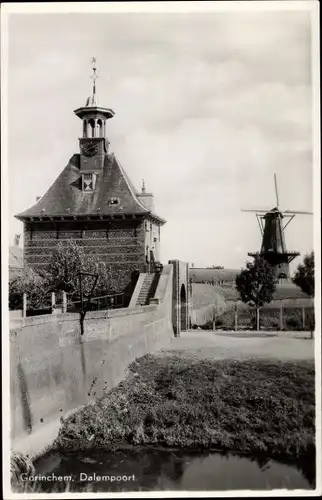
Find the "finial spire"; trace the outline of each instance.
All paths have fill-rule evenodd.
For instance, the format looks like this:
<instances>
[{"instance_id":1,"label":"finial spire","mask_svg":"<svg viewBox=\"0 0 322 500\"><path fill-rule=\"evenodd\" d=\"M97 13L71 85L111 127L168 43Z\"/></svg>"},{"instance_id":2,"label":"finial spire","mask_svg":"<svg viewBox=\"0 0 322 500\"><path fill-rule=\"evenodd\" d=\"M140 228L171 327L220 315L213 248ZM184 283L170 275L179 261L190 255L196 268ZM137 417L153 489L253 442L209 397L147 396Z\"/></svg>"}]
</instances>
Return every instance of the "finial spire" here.
<instances>
[{"instance_id":1,"label":"finial spire","mask_svg":"<svg viewBox=\"0 0 322 500\"><path fill-rule=\"evenodd\" d=\"M142 193L145 193L146 191L144 178L142 181Z\"/></svg>"},{"instance_id":2,"label":"finial spire","mask_svg":"<svg viewBox=\"0 0 322 500\"><path fill-rule=\"evenodd\" d=\"M92 77L93 81L93 95L96 95L96 81L97 77L96 70L97 72L96 61L96 57L93 57L92 60L92 65L93 73Z\"/></svg>"}]
</instances>

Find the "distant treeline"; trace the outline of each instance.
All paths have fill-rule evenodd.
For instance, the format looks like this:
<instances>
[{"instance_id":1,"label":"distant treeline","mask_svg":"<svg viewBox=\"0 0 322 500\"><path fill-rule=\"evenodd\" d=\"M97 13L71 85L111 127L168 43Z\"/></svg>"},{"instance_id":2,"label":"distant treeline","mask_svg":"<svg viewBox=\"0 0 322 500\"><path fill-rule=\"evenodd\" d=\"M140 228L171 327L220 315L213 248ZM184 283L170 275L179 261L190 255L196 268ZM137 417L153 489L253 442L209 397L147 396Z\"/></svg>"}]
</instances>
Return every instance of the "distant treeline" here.
<instances>
[{"instance_id":1,"label":"distant treeline","mask_svg":"<svg viewBox=\"0 0 322 500\"><path fill-rule=\"evenodd\" d=\"M193 283L206 284L215 286L216 285L230 284L233 285L235 284L235 280L215 279L210 280L204 280L193 277L190 277L191 282Z\"/></svg>"},{"instance_id":2,"label":"distant treeline","mask_svg":"<svg viewBox=\"0 0 322 500\"><path fill-rule=\"evenodd\" d=\"M190 280L194 283L200 283L218 285L226 283L234 283L237 275L241 271L237 269L225 269L219 266L215 267L209 268L190 268L189 272Z\"/></svg>"}]
</instances>

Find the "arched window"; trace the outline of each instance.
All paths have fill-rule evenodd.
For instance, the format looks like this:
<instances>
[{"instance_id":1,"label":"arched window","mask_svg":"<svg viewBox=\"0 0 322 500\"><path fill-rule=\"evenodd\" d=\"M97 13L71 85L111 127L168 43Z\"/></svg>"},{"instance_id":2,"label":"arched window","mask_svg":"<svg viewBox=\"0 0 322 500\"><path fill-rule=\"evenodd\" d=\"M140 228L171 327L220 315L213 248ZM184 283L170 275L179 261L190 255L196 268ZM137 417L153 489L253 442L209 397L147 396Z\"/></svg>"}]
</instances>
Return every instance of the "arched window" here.
<instances>
[{"instance_id":1,"label":"arched window","mask_svg":"<svg viewBox=\"0 0 322 500\"><path fill-rule=\"evenodd\" d=\"M103 137L103 124L101 119L98 119L97 122L98 137Z\"/></svg>"},{"instance_id":2,"label":"arched window","mask_svg":"<svg viewBox=\"0 0 322 500\"><path fill-rule=\"evenodd\" d=\"M95 137L99 137L99 120L95 120Z\"/></svg>"},{"instance_id":3,"label":"arched window","mask_svg":"<svg viewBox=\"0 0 322 500\"><path fill-rule=\"evenodd\" d=\"M91 137L95 137L95 121L94 119L90 119L89 122L90 130L90 134L87 136Z\"/></svg>"},{"instance_id":4,"label":"arched window","mask_svg":"<svg viewBox=\"0 0 322 500\"><path fill-rule=\"evenodd\" d=\"M87 119L86 121L86 126L87 130L86 137L92 137L92 128L90 123Z\"/></svg>"},{"instance_id":5,"label":"arched window","mask_svg":"<svg viewBox=\"0 0 322 500\"><path fill-rule=\"evenodd\" d=\"M183 331L187 329L187 302L186 289L184 284L181 285L180 296L180 331Z\"/></svg>"},{"instance_id":6,"label":"arched window","mask_svg":"<svg viewBox=\"0 0 322 500\"><path fill-rule=\"evenodd\" d=\"M88 128L87 120L84 120L83 123L83 137L86 138L87 136L87 126Z\"/></svg>"}]
</instances>

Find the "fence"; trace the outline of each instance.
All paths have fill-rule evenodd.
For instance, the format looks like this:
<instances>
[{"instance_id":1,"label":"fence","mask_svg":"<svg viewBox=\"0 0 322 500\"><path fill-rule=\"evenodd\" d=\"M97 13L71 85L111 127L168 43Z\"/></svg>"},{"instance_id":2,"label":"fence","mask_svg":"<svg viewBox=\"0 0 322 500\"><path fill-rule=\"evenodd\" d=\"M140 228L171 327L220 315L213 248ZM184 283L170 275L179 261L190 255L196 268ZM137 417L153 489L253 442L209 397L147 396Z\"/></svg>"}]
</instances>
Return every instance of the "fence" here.
<instances>
[{"instance_id":1,"label":"fence","mask_svg":"<svg viewBox=\"0 0 322 500\"><path fill-rule=\"evenodd\" d=\"M27 293L21 294L20 300L16 300L17 307L10 307L11 312L21 312L22 317L34 316L46 314L50 314L70 312L72 313L79 312L81 308L81 301L79 297L73 297L69 296L64 292L59 293L52 293L45 296L42 300L40 304L35 304L33 300L29 300ZM109 294L92 298L88 304L88 311L111 309L121 308L125 306L125 300L124 293L119 293L117 294ZM84 299L84 304L88 303L86 296Z\"/></svg>"},{"instance_id":2,"label":"fence","mask_svg":"<svg viewBox=\"0 0 322 500\"><path fill-rule=\"evenodd\" d=\"M264 306L258 309L259 318L257 324L256 308L242 306L236 303L235 306L218 317L213 317L213 324L208 326L213 329L230 330L247 330L252 329L273 330L287 330L292 331L301 330L310 331L314 330L315 322L314 307L312 306L272 306L270 307Z\"/></svg>"},{"instance_id":3,"label":"fence","mask_svg":"<svg viewBox=\"0 0 322 500\"><path fill-rule=\"evenodd\" d=\"M90 311L101 310L122 308L125 304L125 300L124 293L119 293L117 294L110 294L91 298L88 304L88 310ZM81 308L81 301L79 297L67 297L67 312L79 312ZM84 304L88 302L86 298L84 300Z\"/></svg>"}]
</instances>

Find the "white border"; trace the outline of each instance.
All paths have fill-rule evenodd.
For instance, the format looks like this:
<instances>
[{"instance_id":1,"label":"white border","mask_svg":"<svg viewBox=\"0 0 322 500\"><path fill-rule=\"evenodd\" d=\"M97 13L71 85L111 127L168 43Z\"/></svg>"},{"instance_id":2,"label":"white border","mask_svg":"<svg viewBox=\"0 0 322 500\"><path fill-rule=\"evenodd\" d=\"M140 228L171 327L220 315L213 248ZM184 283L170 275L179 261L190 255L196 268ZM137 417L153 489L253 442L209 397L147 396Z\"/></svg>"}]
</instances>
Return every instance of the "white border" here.
<instances>
[{"instance_id":1,"label":"white border","mask_svg":"<svg viewBox=\"0 0 322 500\"><path fill-rule=\"evenodd\" d=\"M321 144L320 115L320 57L319 8L319 4L315 4L315 8L311 10L311 47L312 75L312 130L313 160L313 212L314 234L313 232L315 259L315 298L314 302L315 310L315 371L316 375L315 380L316 407L315 411L316 415L316 490L321 496L322 484L322 464L321 453L322 449L321 430L321 322L321 156L320 152Z\"/></svg>"},{"instance_id":2,"label":"white border","mask_svg":"<svg viewBox=\"0 0 322 500\"><path fill-rule=\"evenodd\" d=\"M25 499L72 498L124 498L209 497L228 497L321 496L321 475L317 472L322 470L321 451L321 293L319 286L321 282L320 206L320 117L319 113L320 105L319 36L319 2L311 0L302 1L276 0L255 1L177 2L146 2L114 3L104 2L60 3L16 3L2 4L1 9L1 123L2 127L1 142L1 167L2 188L1 193L2 223L2 298L3 302L2 315L2 331L3 351L2 355L3 377L2 387L3 401L3 483L4 499ZM316 295L315 300L316 322L315 355L316 377L317 471L316 490L301 490L242 491L214 492L189 492L181 491L177 492L115 493L91 493L75 494L71 493L53 494L31 494L19 495L11 492L9 459L10 455L10 439L8 433L10 426L9 386L8 382L9 364L8 360L9 346L9 315L7 310L8 296L7 288L8 280L8 219L4 214L8 213L7 134L7 102L8 82L7 78L8 56L8 15L14 14L86 13L133 12L173 13L177 12L234 11L307 11L311 13L312 38L312 73L313 107L312 120L313 126L314 210L314 241L316 276Z\"/></svg>"},{"instance_id":3,"label":"white border","mask_svg":"<svg viewBox=\"0 0 322 500\"><path fill-rule=\"evenodd\" d=\"M318 13L318 1L313 0L237 0L232 0L228 1L180 1L118 2L53 2L43 3L25 2L4 4L1 9L6 15L16 13L28 14L73 13L112 13L116 12L125 13L142 12L157 13L194 12L216 12L220 11L225 12L236 11L277 11L309 11Z\"/></svg>"}]
</instances>

